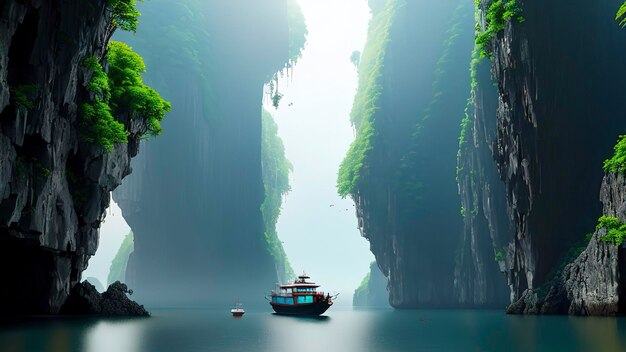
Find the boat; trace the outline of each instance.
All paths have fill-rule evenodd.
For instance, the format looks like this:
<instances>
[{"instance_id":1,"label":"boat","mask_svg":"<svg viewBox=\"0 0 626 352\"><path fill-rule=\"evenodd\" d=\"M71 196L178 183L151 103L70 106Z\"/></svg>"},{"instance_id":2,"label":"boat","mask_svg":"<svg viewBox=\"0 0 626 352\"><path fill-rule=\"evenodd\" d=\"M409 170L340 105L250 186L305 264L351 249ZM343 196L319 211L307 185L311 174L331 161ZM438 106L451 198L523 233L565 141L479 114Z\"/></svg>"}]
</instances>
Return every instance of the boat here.
<instances>
[{"instance_id":1,"label":"boat","mask_svg":"<svg viewBox=\"0 0 626 352\"><path fill-rule=\"evenodd\" d=\"M240 318L245 314L245 310L244 310L242 305L238 300L237 302L233 307L231 310L231 313L234 318Z\"/></svg>"},{"instance_id":2,"label":"boat","mask_svg":"<svg viewBox=\"0 0 626 352\"><path fill-rule=\"evenodd\" d=\"M323 292L317 291L318 285L312 282L306 280L311 278L305 274L299 276L293 283L281 285L278 285L278 289L271 292L271 299L269 303L277 314L285 315L317 316L324 313L333 305L333 301L337 296L332 296Z\"/></svg>"}]
</instances>

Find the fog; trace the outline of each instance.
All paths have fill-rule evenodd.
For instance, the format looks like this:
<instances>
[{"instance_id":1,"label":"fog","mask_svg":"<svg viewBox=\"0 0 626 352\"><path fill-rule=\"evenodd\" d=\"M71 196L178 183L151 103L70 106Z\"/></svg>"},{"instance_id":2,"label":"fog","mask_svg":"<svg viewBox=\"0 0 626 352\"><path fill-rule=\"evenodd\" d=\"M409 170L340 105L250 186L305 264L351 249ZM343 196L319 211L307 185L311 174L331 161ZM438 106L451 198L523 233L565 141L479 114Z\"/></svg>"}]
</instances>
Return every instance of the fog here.
<instances>
[{"instance_id":1,"label":"fog","mask_svg":"<svg viewBox=\"0 0 626 352\"><path fill-rule=\"evenodd\" d=\"M281 91L284 95L280 109L267 108L274 116L279 127L279 134L285 145L286 153L294 168L291 178L292 191L286 198L277 228L291 264L296 274L305 271L325 290L342 292L338 304L350 304L353 292L369 269L369 264L373 259L368 242L359 234L353 201L339 198L336 189L337 170L354 137L349 116L359 76L349 57L354 50L362 50L366 39L369 9L365 0L299 0L309 31L307 42L302 58L295 67L289 85Z\"/></svg>"},{"instance_id":2,"label":"fog","mask_svg":"<svg viewBox=\"0 0 626 352\"><path fill-rule=\"evenodd\" d=\"M354 50L361 51L365 43L370 15L367 2L356 0L325 1L299 0L309 32L302 57L291 71L291 75L280 80L280 92L284 95L279 108L275 109L268 98L264 103L265 107L275 118L285 147L286 155L293 165L293 172L290 177L292 190L286 197L277 226L278 234L295 274L305 271L327 292L337 292L341 294L337 304L350 305L353 293L369 270L369 265L374 258L369 249L369 242L359 235L353 201L339 198L336 188L337 170L355 136L349 117L357 85L357 69L349 59ZM88 269L83 273L83 278L94 277L106 285L110 264L124 237L130 229L124 220L117 204L113 201L102 228L98 252L90 261ZM157 146L177 143L167 141L177 135L174 127L186 124L177 114L181 114L181 100L169 95L175 110L164 124L164 135L144 145L137 160L133 161L134 173L124 181L124 188L146 182L143 163L153 153L167 165L164 154L152 150ZM120 36L143 55L148 67L146 81L155 80L159 65L148 51L149 38L154 34L146 27L142 27L135 36ZM165 5L155 3L145 9L142 19L145 23L156 20L156 15L149 11ZM211 241L215 236L198 228L189 232L191 236L207 237ZM158 221L163 216L146 209L147 204L141 209L146 212L145 219ZM161 189L158 203L169 202L163 185L157 182L153 187ZM170 184L178 179L161 173L162 184ZM202 197L200 192L187 195L178 193L182 200ZM260 293L266 291L273 283L267 282L265 287L258 287ZM158 235L147 233L151 241L158 241ZM197 268L210 265L199 261L194 264ZM129 284L141 294L140 288L130 280ZM216 255L222 249L216 248L212 256ZM172 218L168 221L177 221L171 209Z\"/></svg>"},{"instance_id":3,"label":"fog","mask_svg":"<svg viewBox=\"0 0 626 352\"><path fill-rule=\"evenodd\" d=\"M111 205L107 211L106 217L100 229L100 238L98 250L95 256L90 259L88 268L83 273L83 278L93 277L99 280L103 285L107 285L107 278L111 263L117 252L124 238L129 233L130 228L124 219L118 206L115 202L111 202Z\"/></svg>"}]
</instances>

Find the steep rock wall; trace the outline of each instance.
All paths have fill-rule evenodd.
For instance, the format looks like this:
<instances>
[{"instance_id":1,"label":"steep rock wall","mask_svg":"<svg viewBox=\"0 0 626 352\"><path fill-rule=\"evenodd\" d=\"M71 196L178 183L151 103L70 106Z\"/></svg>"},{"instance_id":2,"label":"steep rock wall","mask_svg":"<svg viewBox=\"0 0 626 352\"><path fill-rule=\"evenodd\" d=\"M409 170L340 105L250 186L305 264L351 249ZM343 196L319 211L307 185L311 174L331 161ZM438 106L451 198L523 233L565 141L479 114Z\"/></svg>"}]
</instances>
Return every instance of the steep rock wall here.
<instances>
[{"instance_id":1,"label":"steep rock wall","mask_svg":"<svg viewBox=\"0 0 626 352\"><path fill-rule=\"evenodd\" d=\"M457 178L464 216L463 236L455 267L455 292L460 302L477 306L504 307L509 301L509 291L504 273L507 247L512 238L513 227L507 213L505 191L494 162L492 148L495 144L496 124L497 90L493 87L488 59L473 63L472 68L475 79L472 96L468 104L459 143Z\"/></svg>"},{"instance_id":2,"label":"steep rock wall","mask_svg":"<svg viewBox=\"0 0 626 352\"><path fill-rule=\"evenodd\" d=\"M519 299L525 291L545 284L563 256L593 227L602 209L596 195L602 181L601 163L609 154L616 135L624 131L626 121L617 113L626 109L626 92L620 87L626 76L626 72L620 68L626 58L625 35L612 20L621 1L591 2L558 0L549 2L526 0L521 3L524 24L508 21L491 43L493 76L498 86L498 107L496 113L496 138L492 148L497 167L505 186L508 216L514 227L514 236L506 252L506 271L513 301ZM492 1L481 1L480 6L484 13Z\"/></svg>"},{"instance_id":3,"label":"steep rock wall","mask_svg":"<svg viewBox=\"0 0 626 352\"><path fill-rule=\"evenodd\" d=\"M583 315L616 315L626 313L626 249L623 245L617 246L602 240L608 231L605 227L595 230L587 247L571 263L567 264L554 280L539 289L525 291L520 299L513 303L508 309L508 313L517 314L560 314ZM600 199L603 204L603 215L618 218L621 222L626 222L626 179L623 174L616 174L610 173L605 176L600 193Z\"/></svg>"},{"instance_id":4,"label":"steep rock wall","mask_svg":"<svg viewBox=\"0 0 626 352\"><path fill-rule=\"evenodd\" d=\"M104 153L101 147L83 143L79 138L78 107L91 98L85 87L92 74L80 65L83 59L92 56L102 58L113 28L104 0L82 1L18 1L8 0L0 3L0 156L0 247L4 253L0 256L0 273L3 283L0 298L0 314L57 314L73 285L80 281L82 272L97 248L99 226L104 219L111 192L130 171L130 159L138 153L139 136L147 130L144 122L124 116L117 116L131 134L128 144L117 144L110 153ZM18 94L26 87L31 87L25 97Z\"/></svg>"},{"instance_id":5,"label":"steep rock wall","mask_svg":"<svg viewBox=\"0 0 626 352\"><path fill-rule=\"evenodd\" d=\"M133 164L134 174L114 196L134 234L134 249L128 264L126 278L136 295L149 305L171 305L224 304L238 298L249 304L264 303L260 291L271 289L277 281L275 263L267 248L261 209L264 198L261 164L261 107L263 96L263 85L289 60L289 45L286 0L273 0L264 2L232 1L197 1L185 2L160 0L141 8L143 25L136 37L127 39L155 70L146 77L163 91L164 96L174 105L170 121L164 124L164 136L148 144Z\"/></svg>"},{"instance_id":6,"label":"steep rock wall","mask_svg":"<svg viewBox=\"0 0 626 352\"><path fill-rule=\"evenodd\" d=\"M387 289L388 284L388 280L382 273L375 262L370 263L370 270L366 275L361 284L355 291L353 295L353 306L358 307L389 307L389 293Z\"/></svg>"},{"instance_id":7,"label":"steep rock wall","mask_svg":"<svg viewBox=\"0 0 626 352\"><path fill-rule=\"evenodd\" d=\"M369 240L371 249L381 270L389 280L390 305L398 308L459 306L460 302L454 296L454 252L458 245L462 226L455 180L455 172L459 127L468 94L467 62L470 58L472 39L472 5L457 1L441 1L434 7L423 2L403 1L387 1L384 6L379 2L371 2L373 14L368 39L359 67L359 89L353 106L352 121L357 130L357 137L343 163L339 175L339 192L355 199L361 234Z\"/></svg>"}]
</instances>

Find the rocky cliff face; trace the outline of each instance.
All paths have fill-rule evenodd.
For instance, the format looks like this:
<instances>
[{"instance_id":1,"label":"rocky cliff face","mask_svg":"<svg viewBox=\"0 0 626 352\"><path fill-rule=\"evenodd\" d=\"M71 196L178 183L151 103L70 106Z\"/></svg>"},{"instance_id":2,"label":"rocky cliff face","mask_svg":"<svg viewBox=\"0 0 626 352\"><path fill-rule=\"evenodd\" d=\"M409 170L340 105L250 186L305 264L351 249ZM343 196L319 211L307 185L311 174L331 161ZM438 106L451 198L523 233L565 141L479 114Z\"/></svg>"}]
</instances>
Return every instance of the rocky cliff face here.
<instances>
[{"instance_id":1,"label":"rocky cliff face","mask_svg":"<svg viewBox=\"0 0 626 352\"><path fill-rule=\"evenodd\" d=\"M238 297L249 305L264 302L258 290L271 289L277 279L274 261L267 248L261 209L264 198L261 164L261 109L264 83L289 60L289 44L286 0L273 0L252 4L247 1L188 1L183 4L176 1L160 0L139 8L142 13L142 25L136 37L125 38L145 59L154 70L146 76L172 103L173 109L169 121L164 123L164 135L148 144L133 164L133 174L114 195L134 233L134 251L129 260L126 279L142 302L151 305L229 304Z\"/></svg>"},{"instance_id":2,"label":"rocky cliff face","mask_svg":"<svg viewBox=\"0 0 626 352\"><path fill-rule=\"evenodd\" d=\"M104 0L84 1L19 1L7 0L0 4L0 245L4 254L0 256L0 274L3 284L0 294L0 311L4 314L49 314L58 312L74 284L78 283L90 257L97 249L99 228L109 204L110 194L130 172L129 161L138 153L139 136L148 128L142 121L122 116L117 118L130 131L129 144L117 144L110 153L104 153L102 148L81 142L78 129L78 107L91 98L85 87L92 73L81 67L82 60L91 56L102 57L113 28Z\"/></svg>"},{"instance_id":3,"label":"rocky cliff face","mask_svg":"<svg viewBox=\"0 0 626 352\"><path fill-rule=\"evenodd\" d=\"M476 83L462 125L458 158L457 178L464 216L463 236L456 260L454 283L455 292L460 302L477 306L504 307L509 300L509 292L504 274L506 249L513 233L513 227L507 213L505 191L492 157L496 131L496 117L494 113L497 106L497 93L493 86L488 61L485 60L474 66Z\"/></svg>"},{"instance_id":4,"label":"rocky cliff face","mask_svg":"<svg viewBox=\"0 0 626 352\"><path fill-rule=\"evenodd\" d=\"M596 230L587 247L551 281L540 289L525 291L521 298L508 308L508 313L519 314L561 314L584 315L613 315L625 313L626 304L626 248L605 242L602 238L607 232L607 228L601 228ZM604 206L603 211L604 215L618 218L622 222L626 221L626 179L623 174L607 174L604 179L600 194L600 199Z\"/></svg>"},{"instance_id":5,"label":"rocky cliff face","mask_svg":"<svg viewBox=\"0 0 626 352\"><path fill-rule=\"evenodd\" d=\"M357 137L342 165L339 176L339 192L349 195L355 200L361 233L367 238L381 270L389 280L390 304L395 307L447 307L461 305L454 295L454 252L459 243L462 224L455 179L459 126L468 95L469 79L467 73L467 63L470 59L472 38L472 6L458 1L443 1L434 6L412 1L387 1L384 6L378 2L371 2L373 14L368 41L363 53L359 69L360 82L352 113L352 120L357 130Z\"/></svg>"},{"instance_id":6,"label":"rocky cliff face","mask_svg":"<svg viewBox=\"0 0 626 352\"><path fill-rule=\"evenodd\" d=\"M388 280L382 273L375 262L370 263L370 269L360 286L355 291L353 295L353 306L358 307L389 307L389 293L387 288L388 284Z\"/></svg>"},{"instance_id":7,"label":"rocky cliff face","mask_svg":"<svg viewBox=\"0 0 626 352\"><path fill-rule=\"evenodd\" d=\"M504 185L507 207L506 215L501 211L492 220L504 224L513 223L513 236L503 255L512 301L518 300L527 289L535 289L547 283L562 257L593 227L602 209L596 194L602 182L601 164L609 154L616 135L625 130L626 124L618 112L626 108L626 92L620 87L626 76L621 66L626 58L625 35L612 20L621 1L594 2L572 1L521 1L523 24L510 20L491 42L492 55L492 72L498 91L494 139L483 137L490 147ZM604 258L609 265L616 251L593 241L586 253L586 271L595 270L588 266L592 258ZM492 2L481 1L483 28L485 12ZM496 205L503 197L494 194L489 199ZM491 178L483 188L493 190L494 182ZM597 267L597 278L603 277L603 268ZM581 280L571 273L570 282ZM571 312L589 309L572 307ZM478 107L487 100L479 98ZM490 158L487 152L480 159ZM500 246L501 242L495 240L493 245Z\"/></svg>"}]
</instances>

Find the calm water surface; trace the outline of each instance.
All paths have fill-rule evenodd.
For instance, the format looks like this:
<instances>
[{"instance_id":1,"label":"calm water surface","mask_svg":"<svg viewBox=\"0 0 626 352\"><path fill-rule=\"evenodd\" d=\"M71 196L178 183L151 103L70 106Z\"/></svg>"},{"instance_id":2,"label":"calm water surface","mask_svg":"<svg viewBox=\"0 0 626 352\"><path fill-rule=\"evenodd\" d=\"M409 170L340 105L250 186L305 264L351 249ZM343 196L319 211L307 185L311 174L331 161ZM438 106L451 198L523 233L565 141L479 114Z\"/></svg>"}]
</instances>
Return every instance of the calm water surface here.
<instances>
[{"instance_id":1,"label":"calm water surface","mask_svg":"<svg viewBox=\"0 0 626 352\"><path fill-rule=\"evenodd\" d=\"M626 351L626 318L586 318L546 316L533 317L509 316L500 311L411 311L342 309L333 307L326 317L314 318L296 318L273 315L266 311L250 311L241 319L232 319L227 310L154 310L152 319L118 319L114 320L72 319L32 322L9 327L0 326L0 351L70 351L109 352L232 351L353 351L357 352L454 351Z\"/></svg>"}]
</instances>

